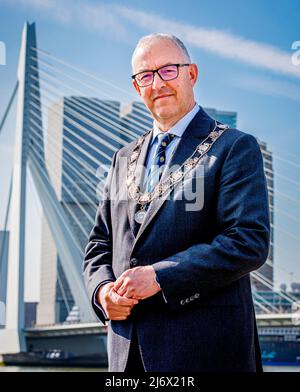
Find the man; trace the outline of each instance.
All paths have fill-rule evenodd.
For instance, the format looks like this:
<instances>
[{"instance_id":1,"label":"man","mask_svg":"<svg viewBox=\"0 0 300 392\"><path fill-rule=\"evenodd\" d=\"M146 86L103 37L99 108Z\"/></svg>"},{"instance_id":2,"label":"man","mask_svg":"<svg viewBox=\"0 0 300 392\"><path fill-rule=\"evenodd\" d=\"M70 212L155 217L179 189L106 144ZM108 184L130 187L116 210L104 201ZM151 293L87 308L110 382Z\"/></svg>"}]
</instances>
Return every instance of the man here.
<instances>
[{"instance_id":1,"label":"man","mask_svg":"<svg viewBox=\"0 0 300 392\"><path fill-rule=\"evenodd\" d=\"M176 37L163 34L154 34L140 39L132 58L134 87L154 117L153 129L137 140L122 148L115 154L106 185L105 198L100 204L87 247L83 267L86 286L96 314L101 321L110 320L108 326L109 371L262 371L250 282L249 273L262 265L268 256L269 222L268 200L262 158L259 147L254 137L218 123L211 118L195 102L193 90L198 74L197 65L193 64L183 43ZM193 190L196 200L194 207L190 205L190 193L186 189ZM147 168L144 174L137 169L143 164Z\"/></svg>"}]
</instances>

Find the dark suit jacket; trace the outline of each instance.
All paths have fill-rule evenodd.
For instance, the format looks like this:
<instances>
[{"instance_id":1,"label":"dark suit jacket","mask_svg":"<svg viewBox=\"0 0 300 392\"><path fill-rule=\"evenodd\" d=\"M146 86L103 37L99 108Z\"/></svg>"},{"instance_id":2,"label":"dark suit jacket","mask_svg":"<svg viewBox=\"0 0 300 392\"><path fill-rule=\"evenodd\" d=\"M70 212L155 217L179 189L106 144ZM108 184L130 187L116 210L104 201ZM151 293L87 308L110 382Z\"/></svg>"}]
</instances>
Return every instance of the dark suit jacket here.
<instances>
[{"instance_id":1,"label":"dark suit jacket","mask_svg":"<svg viewBox=\"0 0 300 392\"><path fill-rule=\"evenodd\" d=\"M116 200L116 178L123 179L122 186L117 189L124 196L126 192L126 162L134 147L135 141L122 148L115 154L106 187L107 196L99 205L95 223L86 250L83 268L86 287L95 311L99 319L104 322L106 317L95 301L95 292L99 285L116 279L126 270L136 266L153 265L163 292L140 302L126 321L109 321L108 338L109 370L114 371L124 371L129 351L133 323L135 323L142 357L146 371L261 371L261 363L249 273L262 265L267 258L269 241L269 215L267 189L260 149L255 138L236 129L229 129L218 139L202 160L205 176L192 176L184 181L192 187L200 180L197 192L204 194L203 209L188 212L186 207L190 200L174 197L180 185L172 191L170 199L153 201L141 228L134 221L135 201ZM182 164L214 127L215 122L201 109L186 129L172 159L172 164ZM144 164L151 134L146 138L138 163Z\"/></svg>"}]
</instances>

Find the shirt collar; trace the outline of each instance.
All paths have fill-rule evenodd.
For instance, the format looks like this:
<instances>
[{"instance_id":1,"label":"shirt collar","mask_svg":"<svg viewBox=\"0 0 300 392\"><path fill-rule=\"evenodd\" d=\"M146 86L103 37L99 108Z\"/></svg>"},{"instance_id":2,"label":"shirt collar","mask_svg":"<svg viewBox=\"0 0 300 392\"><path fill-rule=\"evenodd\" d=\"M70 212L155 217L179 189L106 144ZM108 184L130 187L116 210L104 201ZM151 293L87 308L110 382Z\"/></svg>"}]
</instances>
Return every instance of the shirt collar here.
<instances>
[{"instance_id":1,"label":"shirt collar","mask_svg":"<svg viewBox=\"0 0 300 392\"><path fill-rule=\"evenodd\" d=\"M200 109L198 104L196 103L191 111L189 112L183 117L167 131L164 133L171 133L175 135L176 136L181 138L184 132L189 124L195 116L199 110ZM155 120L153 122L153 131L151 143L152 144L156 138L158 134L162 133L161 129L158 126Z\"/></svg>"}]
</instances>

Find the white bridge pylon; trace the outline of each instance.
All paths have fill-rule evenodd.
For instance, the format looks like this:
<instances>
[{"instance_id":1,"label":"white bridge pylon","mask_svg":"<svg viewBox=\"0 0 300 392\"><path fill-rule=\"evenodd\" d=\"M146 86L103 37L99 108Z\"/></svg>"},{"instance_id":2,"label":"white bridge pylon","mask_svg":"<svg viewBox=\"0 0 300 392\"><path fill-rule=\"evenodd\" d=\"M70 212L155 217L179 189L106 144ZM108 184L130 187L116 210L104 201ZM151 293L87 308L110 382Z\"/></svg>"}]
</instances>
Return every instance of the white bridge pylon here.
<instances>
[{"instance_id":1,"label":"white bridge pylon","mask_svg":"<svg viewBox=\"0 0 300 392\"><path fill-rule=\"evenodd\" d=\"M41 111L40 104L38 60L33 58L37 56L33 50L36 46L36 36L35 23L30 24L26 22L23 29L18 68L18 89L16 123L16 133L13 170L12 194L10 212L10 231L6 305L6 321L5 328L0 331L0 353L14 353L26 351L26 345L24 331L24 288L25 234L26 182L27 169L30 168L39 197L65 273L71 292L76 304L79 308L81 322L88 322L94 321L95 317L84 287L81 270L82 257L69 230L64 210L58 200L48 175L46 167L43 142L38 143L41 153L39 159L33 158L29 152L31 147L36 141L32 138L29 124L32 108L32 100L36 109L35 114L35 121L39 121L41 136L41 140L43 140ZM35 81L35 98L32 97L31 90L33 77Z\"/></svg>"}]
</instances>

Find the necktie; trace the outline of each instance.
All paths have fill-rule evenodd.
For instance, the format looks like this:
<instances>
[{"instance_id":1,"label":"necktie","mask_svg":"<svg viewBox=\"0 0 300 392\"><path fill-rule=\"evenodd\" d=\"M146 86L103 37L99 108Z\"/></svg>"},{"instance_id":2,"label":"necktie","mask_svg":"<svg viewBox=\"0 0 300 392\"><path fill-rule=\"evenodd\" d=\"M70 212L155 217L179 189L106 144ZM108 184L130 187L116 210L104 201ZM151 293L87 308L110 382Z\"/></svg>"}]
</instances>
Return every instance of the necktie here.
<instances>
[{"instance_id":1,"label":"necktie","mask_svg":"<svg viewBox=\"0 0 300 392\"><path fill-rule=\"evenodd\" d=\"M158 144L150 170L147 180L146 185L146 191L151 192L160 179L162 174L166 159L166 149L175 136L175 135L169 133L165 134L161 133L162 134L158 134Z\"/></svg>"}]
</instances>

